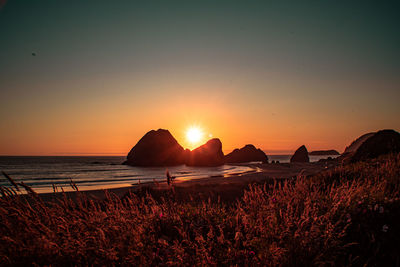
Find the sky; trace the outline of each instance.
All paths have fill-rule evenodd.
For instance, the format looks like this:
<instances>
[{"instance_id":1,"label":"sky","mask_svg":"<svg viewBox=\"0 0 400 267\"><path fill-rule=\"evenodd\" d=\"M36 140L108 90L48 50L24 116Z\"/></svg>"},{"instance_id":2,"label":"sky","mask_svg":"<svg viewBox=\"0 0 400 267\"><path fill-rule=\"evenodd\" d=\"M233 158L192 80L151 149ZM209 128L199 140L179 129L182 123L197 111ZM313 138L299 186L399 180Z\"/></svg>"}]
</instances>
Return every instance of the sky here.
<instances>
[{"instance_id":1,"label":"sky","mask_svg":"<svg viewBox=\"0 0 400 267\"><path fill-rule=\"evenodd\" d=\"M0 0L0 155L125 155L148 130L161 128L168 129L183 147L191 147L184 135L189 127L196 126L203 129L205 139L217 137L222 140L224 153L251 143L270 154L291 153L304 143L309 150L334 149L342 152L349 143L362 134L383 129L400 130L400 15L400 1L241 1L110 1Z\"/></svg>"}]
</instances>

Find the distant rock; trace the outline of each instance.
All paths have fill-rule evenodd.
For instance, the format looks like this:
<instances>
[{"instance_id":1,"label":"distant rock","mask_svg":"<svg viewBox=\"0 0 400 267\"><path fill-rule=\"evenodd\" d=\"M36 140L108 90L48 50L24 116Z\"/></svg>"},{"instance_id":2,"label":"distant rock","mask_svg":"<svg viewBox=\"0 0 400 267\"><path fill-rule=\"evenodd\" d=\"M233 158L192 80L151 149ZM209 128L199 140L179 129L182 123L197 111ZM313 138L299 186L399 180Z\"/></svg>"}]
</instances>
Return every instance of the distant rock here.
<instances>
[{"instance_id":1,"label":"distant rock","mask_svg":"<svg viewBox=\"0 0 400 267\"><path fill-rule=\"evenodd\" d=\"M135 166L169 166L180 165L185 163L185 152L183 148L171 134L168 130L160 129L156 131L152 130L144 135L139 141L131 150L128 155L125 164Z\"/></svg>"},{"instance_id":2,"label":"distant rock","mask_svg":"<svg viewBox=\"0 0 400 267\"><path fill-rule=\"evenodd\" d=\"M334 150L319 150L315 151L309 152L309 155L315 156L319 156L334 155L340 155L340 153L338 151Z\"/></svg>"},{"instance_id":3,"label":"distant rock","mask_svg":"<svg viewBox=\"0 0 400 267\"><path fill-rule=\"evenodd\" d=\"M222 144L218 137L210 140L205 144L197 148L192 151L186 151L186 165L191 166L219 166L224 164L224 155L222 151Z\"/></svg>"},{"instance_id":4,"label":"distant rock","mask_svg":"<svg viewBox=\"0 0 400 267\"><path fill-rule=\"evenodd\" d=\"M331 157L327 157L326 159L319 159L318 162L326 162L333 161L335 160Z\"/></svg>"},{"instance_id":5,"label":"distant rock","mask_svg":"<svg viewBox=\"0 0 400 267\"><path fill-rule=\"evenodd\" d=\"M355 151L369 138L373 136L376 132L373 132L362 135L355 140L347 147L346 147L344 152L342 153L345 154L357 152Z\"/></svg>"},{"instance_id":6,"label":"distant rock","mask_svg":"<svg viewBox=\"0 0 400 267\"><path fill-rule=\"evenodd\" d=\"M296 162L309 162L309 159L308 152L305 146L303 145L297 149L294 154L291 158L290 161L291 163Z\"/></svg>"},{"instance_id":7,"label":"distant rock","mask_svg":"<svg viewBox=\"0 0 400 267\"><path fill-rule=\"evenodd\" d=\"M225 156L225 163L242 163L256 161L260 161L264 163L268 163L268 158L266 154L260 149L257 149L254 145L248 144L242 148L233 150L233 151Z\"/></svg>"},{"instance_id":8,"label":"distant rock","mask_svg":"<svg viewBox=\"0 0 400 267\"><path fill-rule=\"evenodd\" d=\"M400 134L393 130L381 130L376 133L370 137L362 143L351 157L351 161L354 162L362 160L375 158L385 154L394 153L400 153Z\"/></svg>"}]
</instances>

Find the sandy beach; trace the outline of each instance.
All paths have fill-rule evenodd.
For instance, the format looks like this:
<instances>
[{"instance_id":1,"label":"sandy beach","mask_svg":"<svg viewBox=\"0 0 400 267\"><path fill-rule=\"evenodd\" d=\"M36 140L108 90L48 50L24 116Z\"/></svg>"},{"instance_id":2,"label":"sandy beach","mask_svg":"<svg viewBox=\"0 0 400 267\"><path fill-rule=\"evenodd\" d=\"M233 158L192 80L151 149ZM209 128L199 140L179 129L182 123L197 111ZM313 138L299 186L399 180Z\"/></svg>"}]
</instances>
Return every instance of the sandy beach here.
<instances>
[{"instance_id":1,"label":"sandy beach","mask_svg":"<svg viewBox=\"0 0 400 267\"><path fill-rule=\"evenodd\" d=\"M250 167L254 170L243 173L197 179L185 180L181 180L177 179L173 181L173 185L169 186L166 182L152 182L129 186L115 188L80 191L90 198L96 200L101 200L105 198L105 191L116 195L122 197L130 192L138 194L144 194L149 193L156 198L168 195L173 191L174 198L177 200L186 201L192 199L204 199L213 198L229 202L234 200L242 195L243 190L247 188L249 184L256 183L261 184L267 182L273 183L275 179L289 179L295 177L312 175L334 167L338 164L332 161L328 164L324 163L312 162L314 163L285 163L263 164L259 163L251 164L239 164ZM62 192L56 193L43 193L39 194L42 199L46 201L53 200L59 198ZM73 200L76 196L76 191L64 193Z\"/></svg>"}]
</instances>

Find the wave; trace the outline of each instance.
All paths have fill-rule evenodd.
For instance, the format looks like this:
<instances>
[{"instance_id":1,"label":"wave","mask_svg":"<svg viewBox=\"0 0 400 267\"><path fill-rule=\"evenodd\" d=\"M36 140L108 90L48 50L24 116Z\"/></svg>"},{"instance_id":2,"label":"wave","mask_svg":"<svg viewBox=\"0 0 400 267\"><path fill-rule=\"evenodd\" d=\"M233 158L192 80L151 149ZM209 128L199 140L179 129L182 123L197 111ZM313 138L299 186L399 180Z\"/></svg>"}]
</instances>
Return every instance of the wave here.
<instances>
[{"instance_id":1,"label":"wave","mask_svg":"<svg viewBox=\"0 0 400 267\"><path fill-rule=\"evenodd\" d=\"M0 157L0 170L4 171L17 181L22 181L40 192L53 192L53 184L69 189L71 179L82 188L100 185L104 188L107 188L123 184L129 185L143 182L156 180L161 181L166 179L165 172L167 168L161 167L152 167L148 168L128 166L119 164L122 157L109 158L105 159L101 157L68 157L64 158L56 157L34 157L30 158L22 157ZM243 173L253 169L245 166L224 165L217 167L191 167L182 165L168 168L169 173L177 179L189 180L210 177L215 177L226 176L235 173ZM9 186L8 181L3 177L0 181L0 185ZM93 162L99 162L99 164L93 164Z\"/></svg>"}]
</instances>

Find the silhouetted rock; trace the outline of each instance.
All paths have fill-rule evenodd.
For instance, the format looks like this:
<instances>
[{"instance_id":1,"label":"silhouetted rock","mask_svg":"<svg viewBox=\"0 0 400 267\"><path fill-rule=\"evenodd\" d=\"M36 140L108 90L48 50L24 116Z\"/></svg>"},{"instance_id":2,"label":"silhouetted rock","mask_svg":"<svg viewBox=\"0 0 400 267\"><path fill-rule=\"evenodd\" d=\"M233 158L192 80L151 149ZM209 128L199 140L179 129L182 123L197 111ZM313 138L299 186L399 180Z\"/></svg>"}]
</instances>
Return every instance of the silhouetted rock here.
<instances>
[{"instance_id":1,"label":"silhouetted rock","mask_svg":"<svg viewBox=\"0 0 400 267\"><path fill-rule=\"evenodd\" d=\"M355 151L369 138L373 136L376 132L373 132L362 135L355 140L347 147L346 147L344 152L342 153L345 154L357 152Z\"/></svg>"},{"instance_id":2,"label":"silhouetted rock","mask_svg":"<svg viewBox=\"0 0 400 267\"><path fill-rule=\"evenodd\" d=\"M318 162L324 162L333 161L335 160L331 157L327 157L326 159L319 159Z\"/></svg>"},{"instance_id":3,"label":"silhouetted rock","mask_svg":"<svg viewBox=\"0 0 400 267\"><path fill-rule=\"evenodd\" d=\"M350 162L352 157L359 147L369 138L373 136L376 132L372 132L363 135L354 140L350 145L346 147L343 153L337 158L335 159L339 162L345 163L349 163Z\"/></svg>"},{"instance_id":4,"label":"silhouetted rock","mask_svg":"<svg viewBox=\"0 0 400 267\"><path fill-rule=\"evenodd\" d=\"M176 140L171 134L168 130L160 129L156 131L152 130L144 135L139 141L131 150L128 155L125 164L135 166L171 166L183 164L185 163L185 152L182 146L180 146Z\"/></svg>"},{"instance_id":5,"label":"silhouetted rock","mask_svg":"<svg viewBox=\"0 0 400 267\"><path fill-rule=\"evenodd\" d=\"M192 151L185 151L187 158L185 163L189 166L218 166L223 165L224 161L224 155L222 151L222 144L220 140L216 138L210 140L205 144L197 148Z\"/></svg>"},{"instance_id":6,"label":"silhouetted rock","mask_svg":"<svg viewBox=\"0 0 400 267\"><path fill-rule=\"evenodd\" d=\"M338 151L334 150L317 150L319 151L315 151L309 152L309 155L316 156L334 155L340 155L340 153Z\"/></svg>"},{"instance_id":7,"label":"silhouetted rock","mask_svg":"<svg viewBox=\"0 0 400 267\"><path fill-rule=\"evenodd\" d=\"M308 152L305 146L304 145L300 147L295 151L295 152L293 156L291 157L290 162L309 162L309 159Z\"/></svg>"},{"instance_id":8,"label":"silhouetted rock","mask_svg":"<svg viewBox=\"0 0 400 267\"><path fill-rule=\"evenodd\" d=\"M375 158L381 155L392 153L396 153L400 152L400 134L393 130L381 130L376 133L363 142L359 147L351 158L350 160L354 162L362 160Z\"/></svg>"},{"instance_id":9,"label":"silhouetted rock","mask_svg":"<svg viewBox=\"0 0 400 267\"><path fill-rule=\"evenodd\" d=\"M242 163L256 161L260 161L264 163L268 163L268 158L264 152L260 149L257 149L254 145L248 144L242 148L233 150L233 151L225 156L225 162L228 163Z\"/></svg>"}]
</instances>

